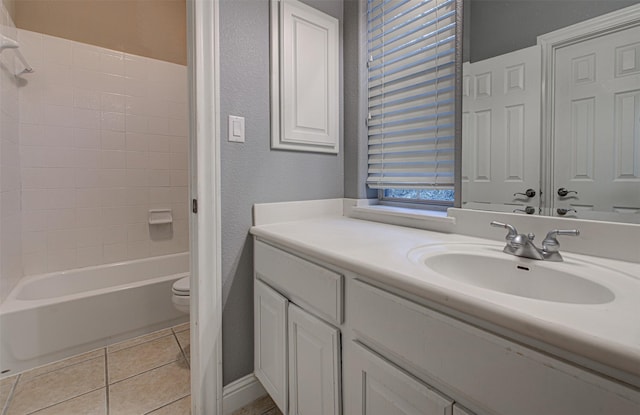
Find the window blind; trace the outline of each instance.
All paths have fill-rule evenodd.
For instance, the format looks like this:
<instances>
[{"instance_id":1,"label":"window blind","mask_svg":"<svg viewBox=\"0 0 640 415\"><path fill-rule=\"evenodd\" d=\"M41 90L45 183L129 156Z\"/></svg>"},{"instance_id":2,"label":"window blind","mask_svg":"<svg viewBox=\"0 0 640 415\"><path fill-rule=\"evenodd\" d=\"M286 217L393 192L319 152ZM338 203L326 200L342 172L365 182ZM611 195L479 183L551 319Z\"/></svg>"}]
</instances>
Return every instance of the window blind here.
<instances>
[{"instance_id":1,"label":"window blind","mask_svg":"<svg viewBox=\"0 0 640 415\"><path fill-rule=\"evenodd\" d=\"M376 189L454 189L455 77L455 61L456 7L455 0L368 0L367 15L368 73L368 187Z\"/></svg>"}]
</instances>

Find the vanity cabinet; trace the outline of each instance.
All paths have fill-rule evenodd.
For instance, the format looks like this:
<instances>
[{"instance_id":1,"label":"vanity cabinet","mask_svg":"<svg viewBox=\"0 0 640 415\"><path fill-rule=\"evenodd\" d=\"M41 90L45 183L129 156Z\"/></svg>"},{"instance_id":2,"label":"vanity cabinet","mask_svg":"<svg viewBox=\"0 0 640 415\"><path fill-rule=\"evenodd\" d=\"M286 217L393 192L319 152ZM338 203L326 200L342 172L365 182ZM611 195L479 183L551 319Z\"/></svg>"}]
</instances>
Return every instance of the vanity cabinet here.
<instances>
[{"instance_id":1,"label":"vanity cabinet","mask_svg":"<svg viewBox=\"0 0 640 415\"><path fill-rule=\"evenodd\" d=\"M254 356L255 374L284 415L341 415L341 361L340 330L325 320L337 324L342 315L342 275L336 273L256 240L255 249L254 319Z\"/></svg>"},{"instance_id":2,"label":"vanity cabinet","mask_svg":"<svg viewBox=\"0 0 640 415\"><path fill-rule=\"evenodd\" d=\"M532 415L606 414L635 415L640 413L640 391L633 387L512 340L509 336L496 334L469 322L464 315L442 309L426 300L374 279L347 271L305 255L295 255L256 239L255 248L255 374L284 414L353 415L471 415L475 414Z\"/></svg>"}]
</instances>

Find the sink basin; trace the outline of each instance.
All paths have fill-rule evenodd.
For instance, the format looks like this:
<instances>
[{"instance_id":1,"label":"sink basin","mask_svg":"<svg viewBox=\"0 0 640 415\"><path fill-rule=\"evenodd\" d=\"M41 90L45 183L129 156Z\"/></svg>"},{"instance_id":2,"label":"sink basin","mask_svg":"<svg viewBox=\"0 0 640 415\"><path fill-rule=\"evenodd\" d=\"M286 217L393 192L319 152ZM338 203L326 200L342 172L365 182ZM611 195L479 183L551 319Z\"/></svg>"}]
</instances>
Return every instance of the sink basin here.
<instances>
[{"instance_id":1,"label":"sink basin","mask_svg":"<svg viewBox=\"0 0 640 415\"><path fill-rule=\"evenodd\" d=\"M533 299L574 304L601 304L611 302L615 297L614 293L608 288L587 278L597 272L590 264L568 263L548 263L520 258L503 253L500 248L491 246L478 246L458 247L448 248L439 247L427 248L412 251L409 256L413 261L444 277L469 285L506 294Z\"/></svg>"}]
</instances>

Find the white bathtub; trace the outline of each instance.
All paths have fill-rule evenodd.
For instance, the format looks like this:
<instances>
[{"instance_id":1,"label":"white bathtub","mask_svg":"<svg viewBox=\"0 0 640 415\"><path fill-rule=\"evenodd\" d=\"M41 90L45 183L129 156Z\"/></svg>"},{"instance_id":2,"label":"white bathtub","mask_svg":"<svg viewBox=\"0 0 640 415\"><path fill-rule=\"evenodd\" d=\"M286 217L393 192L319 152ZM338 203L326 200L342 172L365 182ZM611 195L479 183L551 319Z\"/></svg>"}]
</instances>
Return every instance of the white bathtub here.
<instances>
[{"instance_id":1,"label":"white bathtub","mask_svg":"<svg viewBox=\"0 0 640 415\"><path fill-rule=\"evenodd\" d=\"M27 277L20 281L0 307L0 364L1 378L38 366L156 330L188 321L188 316L174 309L171 299L171 287L174 281L188 275L189 263L188 252L164 256Z\"/></svg>"}]
</instances>

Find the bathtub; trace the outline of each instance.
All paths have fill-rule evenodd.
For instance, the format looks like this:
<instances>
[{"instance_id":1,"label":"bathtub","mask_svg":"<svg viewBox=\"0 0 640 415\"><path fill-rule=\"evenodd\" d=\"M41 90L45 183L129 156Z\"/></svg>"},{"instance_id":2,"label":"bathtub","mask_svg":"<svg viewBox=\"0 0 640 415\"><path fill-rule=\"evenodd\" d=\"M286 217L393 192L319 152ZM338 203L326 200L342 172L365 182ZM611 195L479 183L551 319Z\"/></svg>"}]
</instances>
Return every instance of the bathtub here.
<instances>
[{"instance_id":1,"label":"bathtub","mask_svg":"<svg viewBox=\"0 0 640 415\"><path fill-rule=\"evenodd\" d=\"M173 309L171 287L174 281L188 275L189 263L188 252L72 270L23 278L0 306L0 365L1 377L8 376L25 370L133 337L188 321L188 316Z\"/></svg>"}]
</instances>

